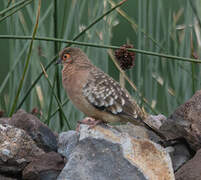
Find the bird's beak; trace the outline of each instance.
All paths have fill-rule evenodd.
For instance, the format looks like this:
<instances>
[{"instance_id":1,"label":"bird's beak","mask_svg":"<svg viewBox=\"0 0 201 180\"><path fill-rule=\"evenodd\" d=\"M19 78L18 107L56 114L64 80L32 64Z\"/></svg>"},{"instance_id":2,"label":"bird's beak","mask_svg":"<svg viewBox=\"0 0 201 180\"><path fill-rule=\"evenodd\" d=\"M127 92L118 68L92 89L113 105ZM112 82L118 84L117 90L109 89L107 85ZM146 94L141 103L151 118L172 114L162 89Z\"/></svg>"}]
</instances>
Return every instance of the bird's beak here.
<instances>
[{"instance_id":1,"label":"bird's beak","mask_svg":"<svg viewBox=\"0 0 201 180\"><path fill-rule=\"evenodd\" d=\"M56 64L61 64L62 62L63 61L59 58L56 62Z\"/></svg>"}]
</instances>

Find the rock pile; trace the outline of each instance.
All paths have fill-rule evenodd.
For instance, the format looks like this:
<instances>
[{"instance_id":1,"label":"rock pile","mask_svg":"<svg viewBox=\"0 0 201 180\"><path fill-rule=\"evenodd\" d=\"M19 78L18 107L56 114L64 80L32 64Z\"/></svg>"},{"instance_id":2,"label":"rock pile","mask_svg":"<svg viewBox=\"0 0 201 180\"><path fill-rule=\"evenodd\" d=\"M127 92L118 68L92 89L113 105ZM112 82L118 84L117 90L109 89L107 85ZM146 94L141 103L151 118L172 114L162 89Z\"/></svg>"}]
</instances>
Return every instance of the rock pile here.
<instances>
[{"instance_id":1,"label":"rock pile","mask_svg":"<svg viewBox=\"0 0 201 180\"><path fill-rule=\"evenodd\" d=\"M153 132L143 127L130 124L119 125L113 127L105 125L98 125L91 129L86 125L81 125L79 132L73 131L62 132L58 135L52 131L35 116L24 111L20 110L10 118L0 118L0 179L11 180L23 179L32 180L97 180L111 180L115 179L124 180L187 180L201 180L201 162L201 91L198 91L189 101L177 108L173 114L167 118L162 115L154 116L150 115L146 120L147 124L168 138L164 141Z\"/></svg>"}]
</instances>

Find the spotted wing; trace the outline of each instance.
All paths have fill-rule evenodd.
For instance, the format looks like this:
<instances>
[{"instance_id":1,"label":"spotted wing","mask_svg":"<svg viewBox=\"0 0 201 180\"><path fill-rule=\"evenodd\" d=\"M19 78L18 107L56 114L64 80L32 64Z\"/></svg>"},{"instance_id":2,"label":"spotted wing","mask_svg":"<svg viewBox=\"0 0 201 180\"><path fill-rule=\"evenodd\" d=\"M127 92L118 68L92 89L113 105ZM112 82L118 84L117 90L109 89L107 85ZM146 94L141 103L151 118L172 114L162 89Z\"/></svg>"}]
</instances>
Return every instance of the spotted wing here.
<instances>
[{"instance_id":1,"label":"spotted wing","mask_svg":"<svg viewBox=\"0 0 201 180\"><path fill-rule=\"evenodd\" d=\"M111 113L115 115L120 114L118 115L123 115L130 116L133 118L137 118L137 113L133 106L133 105L127 91L125 89L121 88L120 84L100 70L99 69L95 69L90 72L88 81L83 88L83 93L87 100L95 107L101 110L103 110Z\"/></svg>"}]
</instances>

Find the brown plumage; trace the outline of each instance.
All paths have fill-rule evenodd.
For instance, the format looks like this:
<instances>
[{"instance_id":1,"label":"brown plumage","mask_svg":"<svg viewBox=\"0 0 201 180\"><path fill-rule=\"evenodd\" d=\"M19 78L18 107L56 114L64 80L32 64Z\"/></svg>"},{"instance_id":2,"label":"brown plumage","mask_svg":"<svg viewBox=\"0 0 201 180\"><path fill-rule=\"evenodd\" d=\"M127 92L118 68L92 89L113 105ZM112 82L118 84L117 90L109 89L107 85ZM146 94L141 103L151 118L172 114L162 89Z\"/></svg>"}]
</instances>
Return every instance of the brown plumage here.
<instances>
[{"instance_id":1,"label":"brown plumage","mask_svg":"<svg viewBox=\"0 0 201 180\"><path fill-rule=\"evenodd\" d=\"M101 70L93 65L90 61L87 56L82 50L78 48L71 47L67 48L60 52L60 61L63 65L62 75L63 85L69 97L75 106L86 115L93 118L106 122L122 122L120 121L129 122L136 124L141 124L146 115L139 107L129 94L126 89L122 88L119 83L106 74Z\"/></svg>"}]
</instances>

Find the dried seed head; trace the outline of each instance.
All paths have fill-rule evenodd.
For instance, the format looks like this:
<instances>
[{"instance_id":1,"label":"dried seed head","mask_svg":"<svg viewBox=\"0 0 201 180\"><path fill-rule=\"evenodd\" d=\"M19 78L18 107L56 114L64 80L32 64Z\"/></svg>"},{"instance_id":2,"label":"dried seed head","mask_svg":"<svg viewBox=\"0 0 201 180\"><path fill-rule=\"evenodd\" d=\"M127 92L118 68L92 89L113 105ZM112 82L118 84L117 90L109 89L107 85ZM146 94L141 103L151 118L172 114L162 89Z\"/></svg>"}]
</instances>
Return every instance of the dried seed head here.
<instances>
[{"instance_id":1,"label":"dried seed head","mask_svg":"<svg viewBox=\"0 0 201 180\"><path fill-rule=\"evenodd\" d=\"M133 48L133 45L127 44L125 44L115 51L115 56L120 66L123 70L126 70L132 68L134 65L135 56L135 52L128 51L127 49L129 48Z\"/></svg>"}]
</instances>

